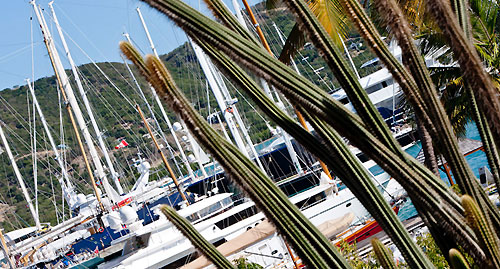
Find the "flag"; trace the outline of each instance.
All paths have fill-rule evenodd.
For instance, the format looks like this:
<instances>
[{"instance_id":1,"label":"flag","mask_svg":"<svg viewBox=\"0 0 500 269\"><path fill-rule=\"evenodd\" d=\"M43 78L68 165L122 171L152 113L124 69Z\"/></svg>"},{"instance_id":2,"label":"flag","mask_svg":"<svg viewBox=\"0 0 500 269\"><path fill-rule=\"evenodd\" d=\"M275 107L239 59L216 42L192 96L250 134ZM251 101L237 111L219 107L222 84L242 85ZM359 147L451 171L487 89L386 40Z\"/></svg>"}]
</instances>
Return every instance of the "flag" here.
<instances>
[{"instance_id":1,"label":"flag","mask_svg":"<svg viewBox=\"0 0 500 269\"><path fill-rule=\"evenodd\" d=\"M122 140L116 147L115 145L115 149L118 149L123 148L129 145L125 140Z\"/></svg>"}]
</instances>

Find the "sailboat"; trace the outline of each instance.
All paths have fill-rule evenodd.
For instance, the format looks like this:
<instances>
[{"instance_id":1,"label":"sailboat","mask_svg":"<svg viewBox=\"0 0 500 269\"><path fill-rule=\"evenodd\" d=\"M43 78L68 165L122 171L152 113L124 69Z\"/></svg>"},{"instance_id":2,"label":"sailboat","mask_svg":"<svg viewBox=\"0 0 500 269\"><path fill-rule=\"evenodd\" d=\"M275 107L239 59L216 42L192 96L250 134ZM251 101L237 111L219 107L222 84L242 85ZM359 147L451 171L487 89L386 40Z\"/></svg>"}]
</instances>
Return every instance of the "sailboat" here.
<instances>
[{"instance_id":1,"label":"sailboat","mask_svg":"<svg viewBox=\"0 0 500 269\"><path fill-rule=\"evenodd\" d=\"M74 208L78 213L75 218L51 229L50 233L44 237L36 237L29 242L22 240L15 245L16 251L28 259L32 257L37 262L50 262L70 249L74 253L82 253L97 248L99 252L109 246L122 251L123 256L115 262L124 266L129 266L150 260L154 266L169 264L185 256L193 251L189 242L181 237L167 221L162 218L154 206L179 193L157 186L148 184L149 172L149 164L140 157L135 164L141 175L133 187L133 192L123 196L114 173L110 173L117 190L108 182L98 154L89 149L99 180L103 182L105 193L103 197L97 190L94 195L70 194L68 201L74 199ZM257 212L252 202L247 200L233 201L230 193L218 193L216 184L211 190L211 196L183 208L179 212L187 217L196 216L191 220L213 242L230 239L261 222L264 216ZM330 214L346 214L351 211L359 221L366 215L366 211L347 188L333 193L339 182L324 178L315 167L306 176L298 175L280 184L284 189L308 177L323 178L322 183L311 189L296 195L291 198L315 224L322 224ZM60 60L55 59L55 68L62 81L61 86L69 95L68 101L73 109L78 110L79 105L74 97ZM243 130L234 129L236 134L243 133L244 138L237 139L250 145L242 145L240 149L258 162L260 157L249 139L243 124L238 124ZM75 111L78 125L89 147L94 144L81 116L81 112ZM145 208L146 214L152 219L161 218L149 224L140 219L136 209L132 205ZM234 121L238 121L234 108L229 111L226 103L225 117L235 116ZM50 33L41 15L39 20L45 35ZM51 244L39 244L40 241L47 241L47 238L56 238ZM390 178L382 176L377 180L384 185ZM57 54L49 34L48 42L54 54ZM99 140L100 132L96 123L94 128ZM38 251L26 255L34 245ZM213 80L220 84L220 80L215 73ZM202 163L200 167L203 175L206 164ZM179 246L179 251L173 252L172 246ZM103 152L106 146L98 140ZM72 237L76 243L64 241ZM237 216L245 216L244 220L238 220ZM232 98L226 96L223 104ZM108 214L102 208L112 209ZM208 69L214 69L208 63ZM109 161L108 168L113 165ZM94 171L88 171L91 176ZM86 103L83 92L82 98ZM159 243L155 238L160 238ZM297 168L295 163L292 167Z\"/></svg>"}]
</instances>

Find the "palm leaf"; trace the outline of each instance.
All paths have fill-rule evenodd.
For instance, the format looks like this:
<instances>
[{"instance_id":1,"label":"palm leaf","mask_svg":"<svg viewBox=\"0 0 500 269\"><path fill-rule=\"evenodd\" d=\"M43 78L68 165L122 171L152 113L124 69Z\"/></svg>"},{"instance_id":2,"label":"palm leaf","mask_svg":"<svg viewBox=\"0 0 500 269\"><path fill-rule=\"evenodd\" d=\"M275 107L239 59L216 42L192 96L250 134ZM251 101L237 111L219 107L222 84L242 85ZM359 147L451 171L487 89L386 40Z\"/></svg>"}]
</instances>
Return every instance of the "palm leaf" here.
<instances>
[{"instance_id":1,"label":"palm leaf","mask_svg":"<svg viewBox=\"0 0 500 269\"><path fill-rule=\"evenodd\" d=\"M411 195L412 201L420 207L419 212L427 212L435 219L434 223L436 230L449 231L447 239L467 246L472 256L477 257L483 256L481 249L477 247L474 237L469 229L463 225L463 208L458 204L457 197L448 190L440 179L436 178L431 172L398 148L389 148L365 128L365 123L341 104L309 81L272 57L259 47L249 42L233 32L204 16L181 1L173 0L144 0L150 5L167 15L191 37L207 43L224 52L231 58L270 82L297 106L299 105L326 122L383 167L389 174L393 175L398 181ZM307 13L308 19L315 17Z\"/></svg>"},{"instance_id":2,"label":"palm leaf","mask_svg":"<svg viewBox=\"0 0 500 269\"><path fill-rule=\"evenodd\" d=\"M342 6L338 0L313 0L307 3L309 7L318 20L332 39L334 43L341 47L342 40L346 38L347 34L347 19L343 12Z\"/></svg>"},{"instance_id":3,"label":"palm leaf","mask_svg":"<svg viewBox=\"0 0 500 269\"><path fill-rule=\"evenodd\" d=\"M289 62L291 58L295 58L294 57L298 51L302 49L306 41L306 38L304 34L299 27L299 25L295 24L287 38L287 39L283 47L280 55L278 59L282 62L287 63Z\"/></svg>"},{"instance_id":4,"label":"palm leaf","mask_svg":"<svg viewBox=\"0 0 500 269\"><path fill-rule=\"evenodd\" d=\"M337 46L342 47L343 40L347 38L348 26L346 17L343 12L340 2L337 0L314 0L308 1L308 5L311 10L325 29ZM302 30L295 24L286 40L285 44L279 57L280 61L287 63L289 62L290 57L294 57L297 52L303 47L306 41L306 38ZM266 0L266 7L269 9L275 8L282 0Z\"/></svg>"}]
</instances>

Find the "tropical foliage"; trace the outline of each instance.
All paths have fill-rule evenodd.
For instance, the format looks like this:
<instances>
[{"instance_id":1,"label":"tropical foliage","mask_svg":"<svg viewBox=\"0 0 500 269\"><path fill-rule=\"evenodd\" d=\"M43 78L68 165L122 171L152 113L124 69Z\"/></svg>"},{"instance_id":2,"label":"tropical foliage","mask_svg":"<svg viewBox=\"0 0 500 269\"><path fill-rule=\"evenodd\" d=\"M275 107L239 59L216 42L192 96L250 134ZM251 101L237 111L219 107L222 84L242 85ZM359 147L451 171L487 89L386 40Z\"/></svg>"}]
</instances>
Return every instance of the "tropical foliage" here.
<instances>
[{"instance_id":1,"label":"tropical foliage","mask_svg":"<svg viewBox=\"0 0 500 269\"><path fill-rule=\"evenodd\" d=\"M379 164L406 189L418 211L443 253L459 246L482 267L493 267L499 249L492 247L498 240L497 234L486 227L500 227L499 213L480 188L458 149L456 136L440 102L434 85L415 45L409 25L395 1L375 1L384 22L392 28L402 48L409 71L391 55L372 23L357 1L347 0L341 3L370 46L389 69L404 91L408 100L431 134L437 138L440 150L450 165L462 192L471 196L481 214L480 231L488 236L480 236L471 229L474 225L466 223L464 209L457 196L445 187L441 180L402 151L364 92L342 54L306 4L300 0L288 0L284 1L290 11L296 15L297 23L320 52L342 87L347 93L358 114L354 115L320 89L269 55L242 33L240 28L224 15L227 11L208 2L215 15L225 26L214 22L178 0L143 0L168 16L200 45L226 75L249 94L265 113L291 134L305 147L322 160L337 159L328 163L337 173L341 173L335 163L356 176L352 178L340 177L380 223L403 254L409 266L429 268L431 264L409 238L407 233L391 226L400 225L398 220L388 221L392 214L383 211L387 206L386 202L378 200L377 194L370 192L372 186L366 182L357 162L353 162L339 134L344 136ZM338 254L309 232L305 234L296 233L310 224L285 200L267 201L269 194L282 197L252 163L242 157L206 125L186 102L168 72L157 59L148 56L145 65L141 56L130 49L125 53L142 71L143 75L152 83L165 100L186 122L196 137L216 158L259 206L291 244L294 249L307 264L315 267L328 265L346 267L346 263ZM463 33L452 10L443 0L427 2L430 13L441 28L458 60L462 71L476 90L474 95L481 102L480 107L492 129L493 138L500 134L498 102L492 83L480 64L480 60ZM230 60L237 62L275 86L313 124L320 137L312 137L284 115L267 98L251 79ZM283 226L283 218L296 223ZM327 148L318 149L317 143L315 139ZM296 211L296 217L284 212ZM246 171L245 177L241 177L240 171ZM221 144L230 151L221 149Z\"/></svg>"},{"instance_id":2,"label":"tropical foliage","mask_svg":"<svg viewBox=\"0 0 500 269\"><path fill-rule=\"evenodd\" d=\"M118 143L120 138L124 138L131 146L112 152L125 189L131 186L138 175L134 168L130 169L125 164L130 163L131 159L137 157L137 147L146 159L153 161L152 181L168 175L162 164L154 161L160 159L149 141L141 137L148 132L140 125L141 120L131 104L127 103L111 84L115 84L125 96L141 105L147 117L150 115L124 64L115 62L96 64L110 78L108 82L93 64L85 64L78 67L99 125L104 133L106 142L111 148ZM0 119L8 125L7 136L11 137L9 141L28 186L34 191L33 179L32 155L25 141L29 141L29 115L27 101L27 85L0 90ZM215 100L211 95L208 99L205 77L189 44L185 43L169 53L160 56L183 92L197 110L205 117L217 107ZM58 182L54 176L57 172L57 163L44 153L47 148L43 130L38 120L37 127L40 155L38 172L39 192L39 211L44 213L41 217L41 221L56 224L62 213L62 209L56 213L54 209L54 200L60 209L62 201ZM0 182L0 202L10 205L4 213L4 220L1 225L7 231L32 224L31 216L25 207L25 202L6 155L0 153L0 171L6 180ZM239 99L238 106L254 143L268 139L271 135L266 125L267 118L245 93L237 90L228 83L230 94ZM61 136L60 129L60 119L57 89L55 76L37 79L34 84L38 100L49 124L54 130L53 134L58 141ZM84 168L67 114L63 111L62 115L63 133L66 146L66 154L70 169L70 173L79 191L87 194L91 192L87 173ZM286 35L294 26L293 16L288 12L274 11L266 11L261 2L253 8L260 12L260 18L265 21L273 21ZM315 49L311 47L301 51L302 55L312 67L300 68L304 76L311 77L316 85L328 90L324 83L318 80L314 70L326 65ZM275 36L268 40L273 51L278 51L282 45L271 27L262 27L266 36ZM131 67L146 96L151 103L150 91L147 82ZM372 56L367 48L362 48L362 56L354 59L359 66ZM338 86L331 72L323 69L322 78ZM172 137L166 131L169 144L175 147ZM174 113L167 111L172 122L176 121ZM157 106L152 106L158 119L160 112ZM167 125L161 120L162 130L167 131ZM174 147L174 155L179 154ZM49 199L52 192L56 194ZM69 211L65 210L66 217Z\"/></svg>"}]
</instances>

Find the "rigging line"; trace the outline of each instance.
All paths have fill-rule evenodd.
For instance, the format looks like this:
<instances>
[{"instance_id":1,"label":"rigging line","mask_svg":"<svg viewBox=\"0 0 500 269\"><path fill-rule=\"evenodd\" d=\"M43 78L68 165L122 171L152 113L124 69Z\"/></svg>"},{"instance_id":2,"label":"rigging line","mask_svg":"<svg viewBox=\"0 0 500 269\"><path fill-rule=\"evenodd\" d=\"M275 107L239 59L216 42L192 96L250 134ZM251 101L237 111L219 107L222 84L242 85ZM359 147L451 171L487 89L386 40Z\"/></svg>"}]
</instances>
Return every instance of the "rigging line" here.
<instances>
[{"instance_id":1,"label":"rigging line","mask_svg":"<svg viewBox=\"0 0 500 269\"><path fill-rule=\"evenodd\" d=\"M33 9L29 9L31 10L30 21L30 28L31 46L31 63L32 73L32 77L33 89L34 87L35 78L34 71L34 65L35 67L34 58L34 46L33 41L34 43L33 34Z\"/></svg>"},{"instance_id":2,"label":"rigging line","mask_svg":"<svg viewBox=\"0 0 500 269\"><path fill-rule=\"evenodd\" d=\"M133 107L135 103L131 101L115 84L106 74L97 64L69 35L62 28L62 30L66 35L80 50L91 62L94 66L106 79L109 83L115 90L119 92L123 99L129 103L129 105ZM116 71L118 75L124 79L120 72L114 67L112 63L108 62L111 67ZM58 47L56 43L57 48L60 49L60 45ZM66 55L63 57L67 59ZM64 53L61 55L65 55ZM78 67L75 68L78 69Z\"/></svg>"},{"instance_id":3,"label":"rigging line","mask_svg":"<svg viewBox=\"0 0 500 269\"><path fill-rule=\"evenodd\" d=\"M38 180L37 159L37 143L36 136L37 138L36 121L36 108L34 100L33 99L32 106L33 119L32 146L32 152L33 174L34 182L35 204L35 211L37 216L39 217L38 196ZM27 92L27 98L29 101L29 96ZM29 102L27 105L28 105L29 108Z\"/></svg>"},{"instance_id":4,"label":"rigging line","mask_svg":"<svg viewBox=\"0 0 500 269\"><path fill-rule=\"evenodd\" d=\"M14 136L17 141L20 142L25 150L30 151L31 146L27 143L25 138L22 138L20 134L19 135L19 130L23 130L21 129L17 129L15 130L8 125L6 124L5 126L6 130L10 131L10 134ZM30 139L32 136L31 132L31 128L30 126L30 131L26 131L27 129L28 128L24 128L24 131L28 132L29 136L30 134ZM16 148L16 153L19 155L20 155L17 151L17 146ZM19 157L22 157L26 155L22 155ZM11 138L12 141L15 138ZM16 144L14 143L14 145L18 145ZM31 116L30 119L31 121Z\"/></svg>"},{"instance_id":5,"label":"rigging line","mask_svg":"<svg viewBox=\"0 0 500 269\"><path fill-rule=\"evenodd\" d=\"M130 74L132 79L136 82L136 87L134 87L136 93L138 92L146 104L154 121L157 123L155 127L157 127L161 137L164 141L168 148L170 152L171 158L175 158L174 154L173 149L167 141L165 135L162 130L157 119L154 114L154 112L149 103L142 89L135 78L135 77L128 65L123 57L122 58L122 59L128 70ZM176 165L181 175L183 174L177 162L175 162Z\"/></svg>"},{"instance_id":6,"label":"rigging line","mask_svg":"<svg viewBox=\"0 0 500 269\"><path fill-rule=\"evenodd\" d=\"M11 146L14 150L16 152L16 156L21 154L17 151L16 143L9 143L13 145ZM29 154L27 155L22 155L19 157L18 157L16 161L20 160L21 159L27 158L29 155ZM6 125L4 126L8 127L6 129L10 131L10 133L15 133L15 131ZM27 168L27 167L23 165L25 164L21 164L22 168L25 168L22 170L26 170ZM44 167L42 168L47 168L47 165L43 163L40 164ZM9 138L11 141L12 142L12 139L9 135Z\"/></svg>"},{"instance_id":7,"label":"rigging line","mask_svg":"<svg viewBox=\"0 0 500 269\"><path fill-rule=\"evenodd\" d=\"M121 91L109 78L96 63L75 41L63 28L61 28L64 33L77 48L88 58L91 62L104 76L110 83L125 99L133 108L134 106L134 102L131 102ZM103 58L106 62L111 63L105 55L99 50L97 46L95 46L93 42L91 42L87 35L83 32L81 30L63 10L58 8L57 4L56 7L68 20L84 37L90 44ZM122 79L126 81L120 72L111 64L111 66ZM52 21L53 19L50 14L46 13L50 17ZM131 88L131 84L127 82Z\"/></svg>"},{"instance_id":8,"label":"rigging line","mask_svg":"<svg viewBox=\"0 0 500 269\"><path fill-rule=\"evenodd\" d=\"M0 63L2 63L6 61L12 57L16 56L20 54L26 50L30 49L32 45L33 44L29 44L25 46L12 52L2 56L1 58L0 56ZM34 45L38 45L42 43L43 42L38 41L38 42L33 43Z\"/></svg>"},{"instance_id":9,"label":"rigging line","mask_svg":"<svg viewBox=\"0 0 500 269\"><path fill-rule=\"evenodd\" d=\"M1 199L0 202L1 203L8 207L7 208L3 213L3 215L6 219L8 224L9 223L15 229L17 229L22 228L22 227L18 221L18 227L13 226L15 225L10 219L8 215L10 215L7 213L11 213L12 209L10 209L10 205L5 201L7 201L4 197L2 193L0 191L0 195Z\"/></svg>"},{"instance_id":10,"label":"rigging line","mask_svg":"<svg viewBox=\"0 0 500 269\"><path fill-rule=\"evenodd\" d=\"M249 105L251 109L255 111L255 112L264 122L269 123L269 120L265 119L258 111L243 94L239 91L237 87L235 87L233 83L228 79L226 78L224 74L221 74L229 85L238 93L238 95L242 97L245 102ZM244 112L243 114L245 114Z\"/></svg>"},{"instance_id":11,"label":"rigging line","mask_svg":"<svg viewBox=\"0 0 500 269\"><path fill-rule=\"evenodd\" d=\"M23 148L29 151L30 147L26 141L25 140L25 139L20 136L16 131L6 124L4 126L6 130L10 131L11 135L12 135L25 147ZM14 146L14 147L16 150L17 152L17 147ZM12 137L11 140L13 139Z\"/></svg>"},{"instance_id":12,"label":"rigging line","mask_svg":"<svg viewBox=\"0 0 500 269\"><path fill-rule=\"evenodd\" d=\"M7 165L1 165L3 166L4 174L4 179L6 179L7 194L6 194L10 201L10 205L14 205L13 199L13 195L11 195L11 191L9 179L7 172ZM3 201L6 201L3 203L9 205L9 203L7 203L7 199L5 199L2 193L3 192L0 192L0 196L1 196ZM2 163L6 163L9 161L6 161L6 157L3 157L6 154L3 154L2 157ZM17 222L20 228L22 226L16 218L14 218ZM12 211L14 211L13 209ZM12 222L11 224L13 224Z\"/></svg>"},{"instance_id":13,"label":"rigging line","mask_svg":"<svg viewBox=\"0 0 500 269\"><path fill-rule=\"evenodd\" d=\"M10 113L10 114L14 116L16 120L20 123L23 129L26 129L25 124L28 124L25 117L19 113L16 109L12 107L10 103L2 96L0 94L0 100L3 104L4 102L4 106ZM24 121L24 125L23 123Z\"/></svg>"},{"instance_id":14,"label":"rigging line","mask_svg":"<svg viewBox=\"0 0 500 269\"><path fill-rule=\"evenodd\" d=\"M96 93L97 98L99 98L104 104L112 114L115 119L122 124L122 125L126 123L121 117L117 116L118 114L111 104L108 101L108 100L99 94L97 89L90 81L86 76L82 76L83 79L86 84L89 83L88 88L92 90ZM131 137L133 141L137 143L139 146L140 142L135 139L137 136L142 138L143 137L139 135L133 131L133 135L127 130L126 132L128 133L129 137ZM115 163L118 163L119 168L123 168L120 162L118 162L116 156L114 156L115 158Z\"/></svg>"},{"instance_id":15,"label":"rigging line","mask_svg":"<svg viewBox=\"0 0 500 269\"><path fill-rule=\"evenodd\" d=\"M313 72L314 73L317 75L321 82L323 82L326 87L327 87L329 91L333 91L332 90L326 81L316 72L315 71L314 67L306 60L305 60L306 62ZM297 54L301 59L305 59L303 55L300 51L301 50L297 50ZM282 30L278 27L277 28L283 36L286 36ZM309 76L309 80L312 81L313 81L308 72L304 72ZM302 61L299 61L300 65L303 66Z\"/></svg>"},{"instance_id":16,"label":"rigging line","mask_svg":"<svg viewBox=\"0 0 500 269\"><path fill-rule=\"evenodd\" d=\"M138 43L133 39L131 35L129 35L130 41L131 39L133 46L134 44L134 47L138 49L141 55L145 55L146 54L142 49Z\"/></svg>"},{"instance_id":17,"label":"rigging line","mask_svg":"<svg viewBox=\"0 0 500 269\"><path fill-rule=\"evenodd\" d=\"M18 130L22 130L26 131L28 128L25 126L27 125L31 126L31 124L27 122L25 117L19 113L16 109L11 106L10 103L1 96L0 97L0 101L4 104L7 109L15 118L22 128L17 128ZM18 131L13 132L13 133L19 141L19 142L24 143L24 147L25 149L29 149L30 148L27 144L25 140L18 134ZM12 130L9 126L5 127L8 128ZM31 131L31 127L29 127L30 129Z\"/></svg>"},{"instance_id":18,"label":"rigging line","mask_svg":"<svg viewBox=\"0 0 500 269\"><path fill-rule=\"evenodd\" d=\"M98 94L98 90L93 85L87 77L88 76L82 76L85 82L90 84L89 88L93 90L96 94L97 98L99 98L112 114L115 119L123 126L126 125L127 122L123 120L123 119L120 115L109 102L109 101L100 94ZM131 132L127 129L125 129L127 133L133 140L135 142L139 145L140 144L144 145L146 143L142 136L131 129L130 128ZM88 70L95 79L98 82L98 78L89 70ZM134 138L139 137L142 141L138 141ZM152 156L152 152L148 152L148 156ZM111 94L116 94L116 93L112 91ZM135 116L135 110L133 110L134 114Z\"/></svg>"}]
</instances>

